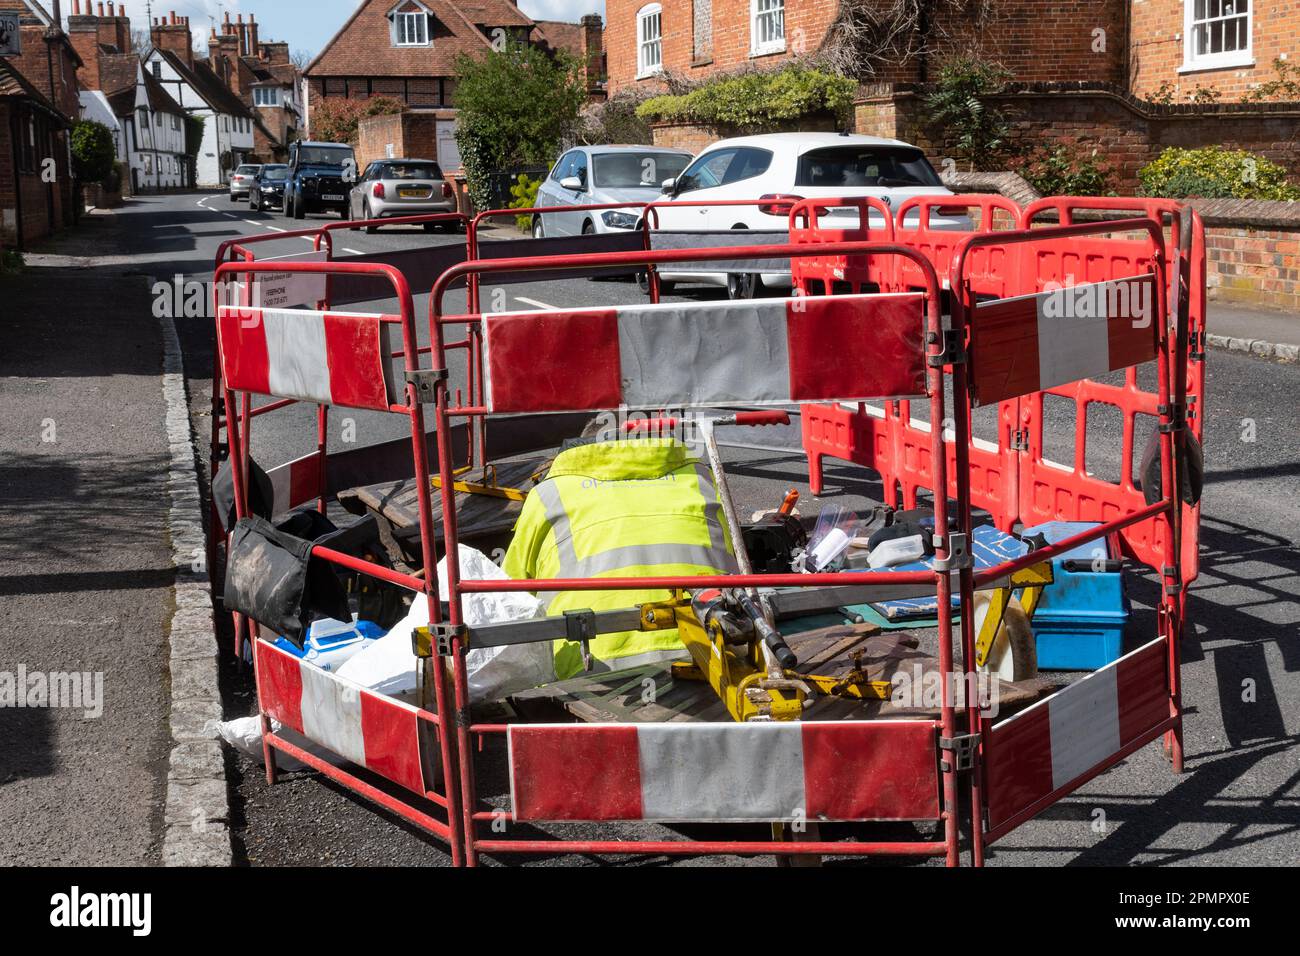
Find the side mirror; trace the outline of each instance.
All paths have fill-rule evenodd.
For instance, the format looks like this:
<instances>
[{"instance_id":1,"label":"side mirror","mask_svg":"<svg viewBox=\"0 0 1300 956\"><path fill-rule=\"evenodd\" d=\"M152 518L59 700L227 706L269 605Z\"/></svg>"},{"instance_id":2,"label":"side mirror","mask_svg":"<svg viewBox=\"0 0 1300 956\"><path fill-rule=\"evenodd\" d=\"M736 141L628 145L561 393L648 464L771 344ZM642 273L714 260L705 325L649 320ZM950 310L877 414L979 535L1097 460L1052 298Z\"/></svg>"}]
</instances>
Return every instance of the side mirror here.
<instances>
[{"instance_id":1,"label":"side mirror","mask_svg":"<svg viewBox=\"0 0 1300 956\"><path fill-rule=\"evenodd\" d=\"M582 180L575 176L570 176L560 180L561 187L567 190L574 191L582 191L583 187Z\"/></svg>"},{"instance_id":2,"label":"side mirror","mask_svg":"<svg viewBox=\"0 0 1300 956\"><path fill-rule=\"evenodd\" d=\"M661 185L661 192L666 195L672 194L675 190L677 183L677 178L670 178L663 181Z\"/></svg>"}]
</instances>

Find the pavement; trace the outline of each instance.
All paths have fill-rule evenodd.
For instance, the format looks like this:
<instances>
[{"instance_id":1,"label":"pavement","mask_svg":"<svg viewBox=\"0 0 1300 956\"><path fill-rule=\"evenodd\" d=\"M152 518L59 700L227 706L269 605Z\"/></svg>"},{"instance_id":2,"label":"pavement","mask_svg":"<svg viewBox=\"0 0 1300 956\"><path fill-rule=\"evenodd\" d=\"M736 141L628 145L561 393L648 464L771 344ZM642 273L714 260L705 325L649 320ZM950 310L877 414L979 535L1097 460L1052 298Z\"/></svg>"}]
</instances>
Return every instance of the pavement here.
<instances>
[{"instance_id":1,"label":"pavement","mask_svg":"<svg viewBox=\"0 0 1300 956\"><path fill-rule=\"evenodd\" d=\"M1207 323L1207 339L1210 346L1293 362L1300 360L1300 316L1294 313L1256 309L1216 302L1212 304Z\"/></svg>"},{"instance_id":2,"label":"pavement","mask_svg":"<svg viewBox=\"0 0 1300 956\"><path fill-rule=\"evenodd\" d=\"M1194 623L1185 648L1187 774L1174 778L1155 746L1145 748L996 845L990 865L1293 864L1300 856L1300 793L1296 762L1300 715L1300 512L1292 505L1300 466L1300 367L1254 355L1213 349L1207 362L1206 463L1202 574L1191 591ZM387 864L447 865L442 845L313 773L290 774L269 789L256 762L229 753L229 826L235 862L248 865ZM220 240L301 226L274 214L248 212L217 193L134 200L114 216L114 260L91 271L97 283L132 271L166 280L206 280ZM17 326L32 328L28 315L58 298L63 314L114 314L90 335L87 318L76 319L79 336L43 347L111 356L139 345L148 357L148 385L137 381L139 426L125 442L101 424L95 431L124 453L108 468L121 500L138 500L120 489L145 482L141 471L165 470L168 455L159 386L162 346L148 303L115 294L85 294L91 304L70 310L65 286L45 294L24 275ZM728 450L728 465L742 509L773 505L789 486L808 491L796 425L756 436L783 451ZM52 804L58 787L94 774L128 774L116 758L121 739L108 734L78 763L44 761L18 778L25 810L0 799L0 823L24 823ZM153 734L153 776L139 768L136 793L161 800L165 783L165 642L137 639L131 652L154 655L139 666L131 723ZM48 636L22 645L33 661L58 660L58 631L40 618L44 597L24 591L34 518L26 516L28 533L15 535L8 520L0 527L0 586L24 601L25 616L12 623ZM210 321L181 319L177 320L200 476L205 467L212 342ZM509 307L606 305L643 300L630 283L570 281L508 286ZM86 449L32 449L31 428L41 402L11 398L28 368L0 354L0 413L7 424L20 412L22 441L0 430L0 449L18 465L34 453L78 462ZM273 465L315 449L314 417L303 407L259 418L252 450L264 464ZM879 499L880 486L859 468L831 464L824 499L853 506ZM330 429L331 449L374 443L404 434L397 416L356 415L349 431ZM338 243L343 251L393 250L459 239L395 228L370 236L350 232ZM1099 413L1086 457L1090 471L1119 474L1118 422ZM1130 643L1152 633L1156 583L1136 573L1128 579L1134 606ZM251 679L228 664L220 672L223 712L236 717L255 708ZM1211 334L1287 326L1281 317L1213 306ZM714 865L718 860L529 857L511 862L529 865ZM686 830L655 827L577 827L568 835L681 839ZM144 539L120 561L131 568L171 567L167 547ZM141 516L94 513L111 527L152 520L155 539L166 521L167 500L158 495ZM30 503L60 498L61 487L31 474L24 486ZM486 800L500 804L499 754L488 750ZM163 612L128 614L118 612L141 632L164 629ZM80 373L110 389L131 387L88 360ZM87 421L112 423L112 402L84 400ZM100 562L120 552L74 540L79 559ZM61 733L89 732L60 714L42 716ZM153 830L153 862L163 815L156 807L138 831ZM265 253L307 251L302 240L282 240ZM686 288L675 299L709 298L719 292ZM160 578L149 597L165 596L172 578ZM1068 442L1048 453L1067 462L1073 453ZM96 843L75 841L69 854L88 853ZM116 609L124 598L112 590L100 599ZM37 761L42 748L29 746L25 760ZM1064 412L1051 420L1073 433ZM39 565L63 566L53 557L39 556ZM725 862L763 865L762 857ZM7 595L0 619L9 624Z\"/></svg>"}]
</instances>

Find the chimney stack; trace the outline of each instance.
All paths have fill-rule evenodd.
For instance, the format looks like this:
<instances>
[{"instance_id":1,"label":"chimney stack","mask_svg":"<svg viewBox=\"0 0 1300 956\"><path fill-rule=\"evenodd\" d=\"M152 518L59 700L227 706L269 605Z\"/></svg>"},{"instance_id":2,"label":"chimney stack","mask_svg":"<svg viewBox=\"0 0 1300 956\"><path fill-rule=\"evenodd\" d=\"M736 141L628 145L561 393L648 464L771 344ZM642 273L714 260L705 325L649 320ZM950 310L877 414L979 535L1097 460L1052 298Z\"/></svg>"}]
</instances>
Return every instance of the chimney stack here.
<instances>
[{"instance_id":1,"label":"chimney stack","mask_svg":"<svg viewBox=\"0 0 1300 956\"><path fill-rule=\"evenodd\" d=\"M192 68L194 64L194 53L188 18L178 17L173 10L169 16L165 15L152 26L151 39L154 45L177 56L187 67Z\"/></svg>"},{"instance_id":2,"label":"chimney stack","mask_svg":"<svg viewBox=\"0 0 1300 956\"><path fill-rule=\"evenodd\" d=\"M83 67L78 73L79 82L84 89L102 89L101 68L101 55L109 51L122 55L132 54L131 26L124 4L109 3L106 11L104 3L99 2L97 15L91 0L75 0L67 24L67 36L83 62Z\"/></svg>"}]
</instances>

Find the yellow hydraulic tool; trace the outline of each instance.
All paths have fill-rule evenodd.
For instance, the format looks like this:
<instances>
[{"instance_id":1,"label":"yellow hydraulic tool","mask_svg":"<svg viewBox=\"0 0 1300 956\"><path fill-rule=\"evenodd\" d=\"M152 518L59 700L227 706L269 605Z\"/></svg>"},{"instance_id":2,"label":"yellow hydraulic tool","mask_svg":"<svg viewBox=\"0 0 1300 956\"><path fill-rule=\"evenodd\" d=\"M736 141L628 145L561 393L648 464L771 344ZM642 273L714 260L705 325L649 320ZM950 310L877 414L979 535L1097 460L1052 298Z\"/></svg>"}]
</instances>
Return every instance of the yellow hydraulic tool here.
<instances>
[{"instance_id":1,"label":"yellow hydraulic tool","mask_svg":"<svg viewBox=\"0 0 1300 956\"><path fill-rule=\"evenodd\" d=\"M452 487L456 492L490 496L516 501L524 501L527 493L520 489L499 485L497 482L495 466L489 465L484 468L483 480L480 482L454 481ZM430 479L434 490L441 488L441 477L434 476ZM471 468L463 468L456 472L457 477L469 472Z\"/></svg>"}]
</instances>

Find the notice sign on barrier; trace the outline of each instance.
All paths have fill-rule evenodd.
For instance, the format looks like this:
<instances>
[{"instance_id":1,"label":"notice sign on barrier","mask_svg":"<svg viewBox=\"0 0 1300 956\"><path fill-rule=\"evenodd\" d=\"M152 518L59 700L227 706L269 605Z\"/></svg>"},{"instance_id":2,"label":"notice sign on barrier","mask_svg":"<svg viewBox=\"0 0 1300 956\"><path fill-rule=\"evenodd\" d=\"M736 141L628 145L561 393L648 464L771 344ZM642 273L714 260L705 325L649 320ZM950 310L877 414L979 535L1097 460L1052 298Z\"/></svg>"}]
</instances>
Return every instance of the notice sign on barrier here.
<instances>
[{"instance_id":1,"label":"notice sign on barrier","mask_svg":"<svg viewBox=\"0 0 1300 956\"><path fill-rule=\"evenodd\" d=\"M1104 282L1050 288L1040 293L985 303L976 307L971 334L971 361L976 404L984 406L1140 364L1156 357L1157 331L1154 277L1149 274Z\"/></svg>"},{"instance_id":2,"label":"notice sign on barrier","mask_svg":"<svg viewBox=\"0 0 1300 956\"><path fill-rule=\"evenodd\" d=\"M257 273L253 281L254 300L249 305L258 308L273 308L278 309L314 306L327 297L327 275L285 271L281 272ZM328 262L328 253L324 249L311 252L257 260L259 264L271 262ZM235 282L232 289L232 299L225 304L236 305L245 304L245 283Z\"/></svg>"}]
</instances>

